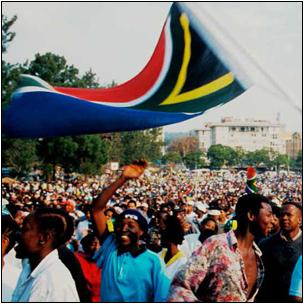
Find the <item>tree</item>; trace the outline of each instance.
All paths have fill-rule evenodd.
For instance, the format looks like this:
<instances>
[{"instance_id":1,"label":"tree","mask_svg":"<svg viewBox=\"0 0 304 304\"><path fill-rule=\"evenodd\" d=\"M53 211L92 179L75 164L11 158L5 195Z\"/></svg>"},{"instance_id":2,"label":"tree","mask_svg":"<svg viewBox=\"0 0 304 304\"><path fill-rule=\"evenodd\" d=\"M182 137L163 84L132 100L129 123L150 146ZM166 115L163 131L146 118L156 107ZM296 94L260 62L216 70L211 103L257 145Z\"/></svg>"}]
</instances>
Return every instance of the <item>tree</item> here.
<instances>
[{"instance_id":1,"label":"tree","mask_svg":"<svg viewBox=\"0 0 304 304\"><path fill-rule=\"evenodd\" d=\"M74 169L82 173L89 174L101 174L101 166L109 161L109 153L110 145L101 139L100 135L83 135L81 136L75 136L73 139L75 143L77 143L78 147L76 151L76 158L77 160L74 165Z\"/></svg>"},{"instance_id":2,"label":"tree","mask_svg":"<svg viewBox=\"0 0 304 304\"><path fill-rule=\"evenodd\" d=\"M246 151L241 147L236 147L234 151L235 151L236 155L237 161L236 163L238 167L243 168L246 166Z\"/></svg>"},{"instance_id":3,"label":"tree","mask_svg":"<svg viewBox=\"0 0 304 304\"><path fill-rule=\"evenodd\" d=\"M2 111L7 105L10 97L13 92L17 87L17 84L19 76L25 70L24 65L16 64L13 65L3 60L2 60L1 64L2 68L1 75L2 75L1 82L1 93L2 93L1 97ZM10 31L11 26L15 23L17 19L16 15L9 20L6 16L2 15L2 54L6 53L8 48L9 43L12 42L16 34L16 33Z\"/></svg>"},{"instance_id":4,"label":"tree","mask_svg":"<svg viewBox=\"0 0 304 304\"><path fill-rule=\"evenodd\" d=\"M233 148L228 146L224 146L225 152L227 154L228 158L226 161L226 165L229 166L234 166L238 165L239 161L238 158L238 154Z\"/></svg>"},{"instance_id":5,"label":"tree","mask_svg":"<svg viewBox=\"0 0 304 304\"><path fill-rule=\"evenodd\" d=\"M280 153L277 153L276 160L276 164L279 166L288 167L290 163L288 156Z\"/></svg>"},{"instance_id":6,"label":"tree","mask_svg":"<svg viewBox=\"0 0 304 304\"><path fill-rule=\"evenodd\" d=\"M273 162L273 158L271 158L271 156L274 157L274 156L270 150L271 149L264 148L262 149L251 152L250 150L246 155L246 162L249 166L253 166L257 168L258 168L264 164L265 166L270 167L275 164Z\"/></svg>"},{"instance_id":7,"label":"tree","mask_svg":"<svg viewBox=\"0 0 304 304\"><path fill-rule=\"evenodd\" d=\"M152 162L156 162L157 160L161 158L161 146L164 144L158 138L160 129L156 128L157 129L151 129L140 131L126 132L120 133L120 161L123 165L127 164L136 159L144 158Z\"/></svg>"},{"instance_id":8,"label":"tree","mask_svg":"<svg viewBox=\"0 0 304 304\"><path fill-rule=\"evenodd\" d=\"M182 159L180 153L176 152L170 152L166 154L162 157L162 163L166 164L175 163L181 163L182 161Z\"/></svg>"},{"instance_id":9,"label":"tree","mask_svg":"<svg viewBox=\"0 0 304 304\"><path fill-rule=\"evenodd\" d=\"M200 168L204 166L205 166L205 161L203 157L204 157L204 152L200 151L196 151L192 152L189 152L184 159L184 162L187 168L194 169Z\"/></svg>"},{"instance_id":10,"label":"tree","mask_svg":"<svg viewBox=\"0 0 304 304\"><path fill-rule=\"evenodd\" d=\"M1 91L2 95L1 98L1 102L2 110L3 110L8 106L10 98L12 94L17 88L20 74L25 73L26 69L25 65L17 64L13 65L3 60L2 59L1 65L2 63L1 80Z\"/></svg>"},{"instance_id":11,"label":"tree","mask_svg":"<svg viewBox=\"0 0 304 304\"><path fill-rule=\"evenodd\" d=\"M66 59L62 56L60 56L49 52L43 55L36 54L34 60L30 62L26 73L35 76L39 77L50 84L54 86L63 87L77 87L82 84L81 80L79 76L79 70L72 65L67 65Z\"/></svg>"},{"instance_id":12,"label":"tree","mask_svg":"<svg viewBox=\"0 0 304 304\"><path fill-rule=\"evenodd\" d=\"M14 139L2 138L2 163L13 168L13 174L20 176L24 173L29 172L33 163L37 160L36 153L36 140ZM1 82L1 106L3 111L8 104L11 95L16 88L19 76L24 70L24 65L17 64L13 65L3 60L1 62L2 69L1 74L2 75ZM15 32L10 31L12 25L16 22L17 18L16 14L10 20L6 16L2 15L2 54L6 53L8 49L8 44L13 41L16 34Z\"/></svg>"},{"instance_id":13,"label":"tree","mask_svg":"<svg viewBox=\"0 0 304 304\"><path fill-rule=\"evenodd\" d=\"M97 78L96 80L96 73L93 73L92 69L91 68L88 72L84 72L86 73L82 76L78 85L79 88L88 88L93 89L100 88L99 79Z\"/></svg>"},{"instance_id":14,"label":"tree","mask_svg":"<svg viewBox=\"0 0 304 304\"><path fill-rule=\"evenodd\" d=\"M74 142L72 137L57 137L55 138L48 138L40 140L37 148L40 159L43 162L44 166L48 167L48 171L50 175L54 175L55 171L55 167L59 165L64 168L66 172L70 172L74 170L76 159L77 159L76 152L79 145L75 142ZM51 176L48 176L48 180L50 180ZM49 169L52 168L52 170Z\"/></svg>"},{"instance_id":15,"label":"tree","mask_svg":"<svg viewBox=\"0 0 304 304\"><path fill-rule=\"evenodd\" d=\"M7 139L2 141L2 164L12 168L13 174L18 176L27 175L31 170L33 163L37 161L36 150L36 141L30 139L26 140L22 139Z\"/></svg>"},{"instance_id":16,"label":"tree","mask_svg":"<svg viewBox=\"0 0 304 304\"><path fill-rule=\"evenodd\" d=\"M303 157L302 150L301 148L298 152L296 162L297 167L303 168L302 167L302 159Z\"/></svg>"},{"instance_id":17,"label":"tree","mask_svg":"<svg viewBox=\"0 0 304 304\"><path fill-rule=\"evenodd\" d=\"M197 138L193 136L186 136L188 137L183 137L175 138L169 143L168 148L168 152L179 152L183 159L189 152L193 152L196 150L197 142Z\"/></svg>"},{"instance_id":18,"label":"tree","mask_svg":"<svg viewBox=\"0 0 304 304\"><path fill-rule=\"evenodd\" d=\"M234 165L236 161L237 153L230 147L219 144L218 145L214 145L210 146L207 152L207 156L210 160L210 166L213 167L217 168L221 168L225 165Z\"/></svg>"},{"instance_id":19,"label":"tree","mask_svg":"<svg viewBox=\"0 0 304 304\"><path fill-rule=\"evenodd\" d=\"M2 15L2 53L6 53L7 51L9 41L10 42L13 40L16 34L15 32L11 32L10 29L12 25L16 22L17 18L17 16L15 15L9 20L6 16Z\"/></svg>"}]
</instances>

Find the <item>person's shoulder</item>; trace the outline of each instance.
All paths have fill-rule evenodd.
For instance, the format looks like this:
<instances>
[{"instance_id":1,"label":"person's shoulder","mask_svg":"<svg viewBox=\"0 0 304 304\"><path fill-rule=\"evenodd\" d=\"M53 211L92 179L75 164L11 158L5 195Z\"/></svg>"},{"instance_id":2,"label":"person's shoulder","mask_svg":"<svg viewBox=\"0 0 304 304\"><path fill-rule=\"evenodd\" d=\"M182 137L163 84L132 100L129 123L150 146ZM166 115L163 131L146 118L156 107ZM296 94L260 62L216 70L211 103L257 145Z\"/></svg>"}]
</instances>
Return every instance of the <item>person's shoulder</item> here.
<instances>
[{"instance_id":1,"label":"person's shoulder","mask_svg":"<svg viewBox=\"0 0 304 304\"><path fill-rule=\"evenodd\" d=\"M160 259L160 256L161 252L162 252L167 249L161 249L163 250L159 253L156 253L148 249L146 249L142 254L147 257L151 258L152 259L156 259L156 260Z\"/></svg>"},{"instance_id":2,"label":"person's shoulder","mask_svg":"<svg viewBox=\"0 0 304 304\"><path fill-rule=\"evenodd\" d=\"M71 274L67 267L64 264L60 259L58 259L51 265L50 266L43 269L36 278L36 281L40 283L38 284L42 286L47 286L56 288L60 288L60 287L64 282L66 284L71 276Z\"/></svg>"},{"instance_id":3,"label":"person's shoulder","mask_svg":"<svg viewBox=\"0 0 304 304\"><path fill-rule=\"evenodd\" d=\"M224 250L224 249L229 247L228 233L222 233L220 234L214 235L207 238L203 243L201 247L203 251L206 251L213 254L217 254L216 252Z\"/></svg>"},{"instance_id":4,"label":"person's shoulder","mask_svg":"<svg viewBox=\"0 0 304 304\"><path fill-rule=\"evenodd\" d=\"M209 243L220 243L227 242L228 237L228 233L222 233L214 235L213 235L206 239L204 243L208 244Z\"/></svg>"},{"instance_id":5,"label":"person's shoulder","mask_svg":"<svg viewBox=\"0 0 304 304\"><path fill-rule=\"evenodd\" d=\"M142 259L143 257L148 264L149 262L154 265L162 265L164 262L159 254L156 253L148 249L147 249L140 255L142 255Z\"/></svg>"},{"instance_id":6,"label":"person's shoulder","mask_svg":"<svg viewBox=\"0 0 304 304\"><path fill-rule=\"evenodd\" d=\"M262 239L258 244L259 247L263 247L267 246L266 247L270 246L270 244L276 243L280 240L281 240L280 236L280 232L278 232L272 235Z\"/></svg>"},{"instance_id":7,"label":"person's shoulder","mask_svg":"<svg viewBox=\"0 0 304 304\"><path fill-rule=\"evenodd\" d=\"M184 238L187 242L190 242L197 241L199 237L199 234L197 233L192 233L194 234L185 235Z\"/></svg>"}]
</instances>

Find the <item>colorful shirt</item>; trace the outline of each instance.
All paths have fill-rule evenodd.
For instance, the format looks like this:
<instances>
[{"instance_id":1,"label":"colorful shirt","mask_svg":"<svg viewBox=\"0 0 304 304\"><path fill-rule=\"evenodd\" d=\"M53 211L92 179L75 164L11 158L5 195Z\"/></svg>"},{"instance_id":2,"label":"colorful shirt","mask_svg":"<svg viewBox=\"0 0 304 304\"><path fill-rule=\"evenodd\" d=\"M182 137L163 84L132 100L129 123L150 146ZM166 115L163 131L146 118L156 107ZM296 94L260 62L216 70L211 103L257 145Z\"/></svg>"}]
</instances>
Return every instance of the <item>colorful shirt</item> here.
<instances>
[{"instance_id":1,"label":"colorful shirt","mask_svg":"<svg viewBox=\"0 0 304 304\"><path fill-rule=\"evenodd\" d=\"M264 273L264 268L261 259L261 252L255 243L253 243L253 248L255 252L257 259L258 274L253 296L247 301L247 293L248 287L243 260L237 244L237 240L232 229L227 233L213 236L207 239L199 249L195 251L188 261L176 274L172 282L169 292L168 302L196 302L200 301L207 302L244 302L253 300L262 282Z\"/></svg>"}]
</instances>

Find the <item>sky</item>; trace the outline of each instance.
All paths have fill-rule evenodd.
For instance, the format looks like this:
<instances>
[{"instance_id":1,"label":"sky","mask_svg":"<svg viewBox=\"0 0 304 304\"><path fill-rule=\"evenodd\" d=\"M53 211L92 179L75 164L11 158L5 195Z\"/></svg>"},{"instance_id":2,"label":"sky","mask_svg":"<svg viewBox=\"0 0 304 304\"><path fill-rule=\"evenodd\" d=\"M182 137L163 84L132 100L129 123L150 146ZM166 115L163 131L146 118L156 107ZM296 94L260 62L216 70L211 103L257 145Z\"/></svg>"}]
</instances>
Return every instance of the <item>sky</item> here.
<instances>
[{"instance_id":1,"label":"sky","mask_svg":"<svg viewBox=\"0 0 304 304\"><path fill-rule=\"evenodd\" d=\"M37 53L43 54L50 52L65 57L68 64L77 67L82 74L90 69L96 74L101 84L106 85L114 81L120 85L136 76L145 66L153 53L172 2L6 2L2 2L2 13L10 18L15 14L19 17L10 30L16 32L16 36L9 46L7 54L3 54L3 59L11 63L22 63L27 60L31 61ZM293 102L284 100L272 93L266 82L258 83L239 97L220 107L212 109L197 118L165 127L164 132L185 132L202 128L206 122L220 122L221 117L264 119L275 122L279 116L281 122L285 124L287 132L302 132L302 113L294 105L302 109L302 2L207 2L195 4L197 10L207 10L225 31L241 45L269 75L273 75L280 88L292 97Z\"/></svg>"}]
</instances>

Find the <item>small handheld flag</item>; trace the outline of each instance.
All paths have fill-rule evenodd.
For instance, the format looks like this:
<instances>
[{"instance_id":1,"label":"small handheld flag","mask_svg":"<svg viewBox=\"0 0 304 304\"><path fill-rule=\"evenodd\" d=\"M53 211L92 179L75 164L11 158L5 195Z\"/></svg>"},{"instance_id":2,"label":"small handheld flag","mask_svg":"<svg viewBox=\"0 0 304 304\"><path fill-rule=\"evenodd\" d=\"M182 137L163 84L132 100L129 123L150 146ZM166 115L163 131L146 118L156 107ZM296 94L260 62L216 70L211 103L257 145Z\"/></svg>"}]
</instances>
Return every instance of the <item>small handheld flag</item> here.
<instances>
[{"instance_id":1,"label":"small handheld flag","mask_svg":"<svg viewBox=\"0 0 304 304\"><path fill-rule=\"evenodd\" d=\"M251 193L257 193L258 190L256 182L256 173L254 169L255 168L249 167L247 169L247 178L246 189L246 193L250 194Z\"/></svg>"}]
</instances>

